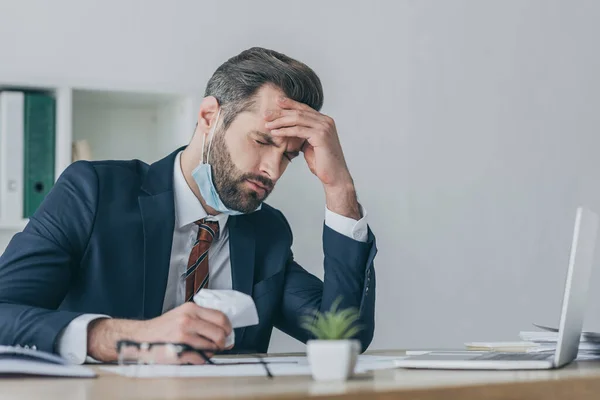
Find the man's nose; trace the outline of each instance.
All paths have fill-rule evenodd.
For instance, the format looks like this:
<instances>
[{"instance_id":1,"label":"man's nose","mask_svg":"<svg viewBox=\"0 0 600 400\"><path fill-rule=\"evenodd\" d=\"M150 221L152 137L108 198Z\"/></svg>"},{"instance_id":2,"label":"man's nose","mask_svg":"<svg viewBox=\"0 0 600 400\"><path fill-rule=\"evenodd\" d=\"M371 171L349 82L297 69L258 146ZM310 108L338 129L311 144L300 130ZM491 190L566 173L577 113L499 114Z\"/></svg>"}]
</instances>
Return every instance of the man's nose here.
<instances>
[{"instance_id":1,"label":"man's nose","mask_svg":"<svg viewBox=\"0 0 600 400\"><path fill-rule=\"evenodd\" d=\"M265 156L262 161L260 171L263 175L270 179L274 183L280 178L281 174L281 155L276 152L270 152L270 154Z\"/></svg>"}]
</instances>

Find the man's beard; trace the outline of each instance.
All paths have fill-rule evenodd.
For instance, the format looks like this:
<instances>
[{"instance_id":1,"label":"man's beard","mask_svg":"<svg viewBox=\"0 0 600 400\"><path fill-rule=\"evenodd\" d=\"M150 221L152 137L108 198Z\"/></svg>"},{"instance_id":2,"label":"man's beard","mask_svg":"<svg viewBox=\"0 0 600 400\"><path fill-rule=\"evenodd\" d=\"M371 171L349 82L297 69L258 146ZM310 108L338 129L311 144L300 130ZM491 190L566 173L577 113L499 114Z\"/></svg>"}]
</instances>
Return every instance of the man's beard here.
<instances>
[{"instance_id":1,"label":"man's beard","mask_svg":"<svg viewBox=\"0 0 600 400\"><path fill-rule=\"evenodd\" d=\"M223 131L219 134L215 134L210 163L212 164L212 178L219 196L226 207L244 213L249 213L255 211L268 196L274 187L273 181L263 176L250 173L244 173L236 167L228 150L225 142ZM268 189L262 195L248 188L245 182L249 179L254 180Z\"/></svg>"}]
</instances>

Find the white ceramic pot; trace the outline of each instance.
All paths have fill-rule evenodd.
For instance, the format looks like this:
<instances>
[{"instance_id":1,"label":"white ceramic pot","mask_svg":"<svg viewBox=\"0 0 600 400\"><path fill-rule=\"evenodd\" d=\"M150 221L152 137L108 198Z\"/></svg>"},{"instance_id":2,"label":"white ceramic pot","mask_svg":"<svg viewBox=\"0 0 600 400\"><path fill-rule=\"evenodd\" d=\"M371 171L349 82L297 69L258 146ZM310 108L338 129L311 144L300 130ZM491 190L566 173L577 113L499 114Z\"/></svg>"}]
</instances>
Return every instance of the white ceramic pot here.
<instances>
[{"instance_id":1,"label":"white ceramic pot","mask_svg":"<svg viewBox=\"0 0 600 400\"><path fill-rule=\"evenodd\" d=\"M307 356L313 378L319 381L335 380L340 381L347 380L353 373L361 347L359 340L310 340L307 344Z\"/></svg>"}]
</instances>

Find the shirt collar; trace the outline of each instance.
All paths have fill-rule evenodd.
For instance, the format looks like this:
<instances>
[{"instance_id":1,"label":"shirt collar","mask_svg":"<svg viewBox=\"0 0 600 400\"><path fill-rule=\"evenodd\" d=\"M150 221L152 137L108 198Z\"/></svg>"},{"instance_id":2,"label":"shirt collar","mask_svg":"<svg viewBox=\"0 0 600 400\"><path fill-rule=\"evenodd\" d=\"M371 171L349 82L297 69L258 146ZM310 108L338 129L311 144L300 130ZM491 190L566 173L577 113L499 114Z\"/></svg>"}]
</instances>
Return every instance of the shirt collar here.
<instances>
[{"instance_id":1,"label":"shirt collar","mask_svg":"<svg viewBox=\"0 0 600 400\"><path fill-rule=\"evenodd\" d=\"M201 219L206 218L211 221L217 221L219 224L220 232L223 232L229 216L223 213L213 216L207 214L202 205L187 183L183 174L180 162L181 152L176 155L175 161L173 181L174 185L175 221L177 227L180 228L193 223Z\"/></svg>"}]
</instances>

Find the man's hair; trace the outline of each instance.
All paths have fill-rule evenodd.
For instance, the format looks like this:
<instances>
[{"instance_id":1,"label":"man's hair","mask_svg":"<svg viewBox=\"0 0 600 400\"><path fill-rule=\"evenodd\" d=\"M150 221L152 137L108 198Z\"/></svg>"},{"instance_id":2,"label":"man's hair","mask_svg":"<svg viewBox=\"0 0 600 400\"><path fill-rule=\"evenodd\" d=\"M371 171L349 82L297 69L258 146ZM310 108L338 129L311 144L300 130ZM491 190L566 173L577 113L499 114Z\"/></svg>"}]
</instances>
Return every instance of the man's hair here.
<instances>
[{"instance_id":1,"label":"man's hair","mask_svg":"<svg viewBox=\"0 0 600 400\"><path fill-rule=\"evenodd\" d=\"M285 55L275 51L258 47L253 47L229 59L218 68L208 82L204 96L214 96L222 108L224 130L228 127L238 114L253 107L257 91L266 84L271 84L283 91L288 98L306 104L319 112L323 104L323 90L320 80L314 71L306 65Z\"/></svg>"}]
</instances>

